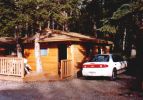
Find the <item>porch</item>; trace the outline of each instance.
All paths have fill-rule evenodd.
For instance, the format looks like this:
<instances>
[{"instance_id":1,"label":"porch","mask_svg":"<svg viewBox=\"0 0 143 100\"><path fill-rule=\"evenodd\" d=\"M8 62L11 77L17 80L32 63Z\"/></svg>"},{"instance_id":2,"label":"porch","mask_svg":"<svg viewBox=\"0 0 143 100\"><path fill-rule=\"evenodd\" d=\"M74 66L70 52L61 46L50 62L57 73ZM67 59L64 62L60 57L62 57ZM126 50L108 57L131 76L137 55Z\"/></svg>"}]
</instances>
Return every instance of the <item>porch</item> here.
<instances>
[{"instance_id":1,"label":"porch","mask_svg":"<svg viewBox=\"0 0 143 100\"><path fill-rule=\"evenodd\" d=\"M32 71L28 74L25 75L24 65L24 61L23 58L11 57L0 57L0 80L4 80L17 81L27 82L32 81L47 81L62 80L64 79L72 76L72 69L71 64L72 64L71 60L61 60L61 62L60 75L58 76L52 75L47 72L37 73L36 71Z\"/></svg>"},{"instance_id":2,"label":"porch","mask_svg":"<svg viewBox=\"0 0 143 100\"><path fill-rule=\"evenodd\" d=\"M35 71L30 72L30 74L28 74L25 76L23 81L27 82L34 81L50 81L63 80L69 78L73 76L72 73L72 61L70 60L64 59L66 60L61 60L59 72L60 71L59 73L58 71L59 75L53 75L45 71L41 72L43 73L38 73Z\"/></svg>"},{"instance_id":3,"label":"porch","mask_svg":"<svg viewBox=\"0 0 143 100\"><path fill-rule=\"evenodd\" d=\"M24 77L24 72L25 74L24 69L24 63L23 58L11 57L0 57L0 79L3 80L9 80L18 81L22 81Z\"/></svg>"}]
</instances>

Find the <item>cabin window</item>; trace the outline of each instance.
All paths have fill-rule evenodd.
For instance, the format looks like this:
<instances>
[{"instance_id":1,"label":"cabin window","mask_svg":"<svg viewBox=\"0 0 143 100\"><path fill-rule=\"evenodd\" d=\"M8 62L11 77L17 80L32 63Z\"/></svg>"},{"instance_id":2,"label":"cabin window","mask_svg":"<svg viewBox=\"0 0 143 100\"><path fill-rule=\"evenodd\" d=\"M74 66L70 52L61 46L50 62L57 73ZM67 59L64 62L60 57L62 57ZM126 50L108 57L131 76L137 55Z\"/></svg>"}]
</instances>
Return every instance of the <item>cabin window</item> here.
<instances>
[{"instance_id":1,"label":"cabin window","mask_svg":"<svg viewBox=\"0 0 143 100\"><path fill-rule=\"evenodd\" d=\"M42 49L40 50L41 56L47 56L48 52L47 53L47 49Z\"/></svg>"}]
</instances>

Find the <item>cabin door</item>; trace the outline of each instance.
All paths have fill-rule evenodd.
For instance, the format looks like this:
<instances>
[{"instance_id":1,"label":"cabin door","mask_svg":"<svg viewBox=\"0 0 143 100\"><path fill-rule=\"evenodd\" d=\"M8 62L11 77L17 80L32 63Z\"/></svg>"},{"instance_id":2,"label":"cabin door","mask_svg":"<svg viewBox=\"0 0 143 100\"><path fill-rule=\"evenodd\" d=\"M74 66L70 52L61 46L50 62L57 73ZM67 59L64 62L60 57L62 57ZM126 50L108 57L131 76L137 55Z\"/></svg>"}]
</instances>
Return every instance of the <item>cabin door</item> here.
<instances>
[{"instance_id":1,"label":"cabin door","mask_svg":"<svg viewBox=\"0 0 143 100\"><path fill-rule=\"evenodd\" d=\"M58 63L59 61L58 69L58 73L60 76L60 71L61 65L60 67L61 62L60 64L61 60L66 59L67 59L67 45L63 44L60 44L58 47Z\"/></svg>"}]
</instances>

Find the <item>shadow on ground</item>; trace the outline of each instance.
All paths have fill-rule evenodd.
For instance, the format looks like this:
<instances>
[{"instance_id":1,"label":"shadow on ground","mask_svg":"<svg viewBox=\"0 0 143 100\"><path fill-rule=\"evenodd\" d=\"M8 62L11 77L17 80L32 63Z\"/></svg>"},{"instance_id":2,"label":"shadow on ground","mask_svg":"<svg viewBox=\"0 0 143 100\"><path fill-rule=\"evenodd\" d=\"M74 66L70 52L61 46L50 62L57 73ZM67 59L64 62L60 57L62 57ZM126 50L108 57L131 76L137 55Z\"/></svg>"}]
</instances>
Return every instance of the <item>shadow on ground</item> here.
<instances>
[{"instance_id":1,"label":"shadow on ground","mask_svg":"<svg viewBox=\"0 0 143 100\"><path fill-rule=\"evenodd\" d=\"M31 89L26 88L24 89L13 89L15 90L11 89L1 90L0 93L0 100L20 100L18 99L23 100L46 100L46 98L39 92L38 91L38 90L33 88Z\"/></svg>"}]
</instances>

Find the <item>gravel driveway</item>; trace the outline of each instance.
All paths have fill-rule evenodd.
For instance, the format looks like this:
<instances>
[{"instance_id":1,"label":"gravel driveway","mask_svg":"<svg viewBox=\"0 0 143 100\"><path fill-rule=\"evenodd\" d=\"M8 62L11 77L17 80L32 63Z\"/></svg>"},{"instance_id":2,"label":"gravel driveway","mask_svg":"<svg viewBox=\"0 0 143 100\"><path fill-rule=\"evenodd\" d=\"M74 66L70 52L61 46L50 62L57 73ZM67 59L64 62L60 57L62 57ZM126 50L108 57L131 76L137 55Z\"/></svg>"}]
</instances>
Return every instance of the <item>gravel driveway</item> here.
<instances>
[{"instance_id":1,"label":"gravel driveway","mask_svg":"<svg viewBox=\"0 0 143 100\"><path fill-rule=\"evenodd\" d=\"M117 81L109 81L109 80L104 78L96 79L92 79L86 80L83 78L78 79L76 78L68 80L60 81L40 82L35 82L25 83L6 81L0 81L0 100L143 100L143 93L141 92L131 91L130 88L132 85L133 80L134 82L134 78L131 77L126 75L121 75Z\"/></svg>"}]
</instances>

